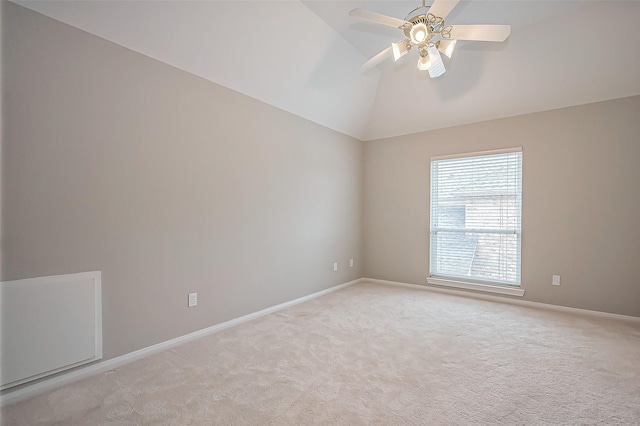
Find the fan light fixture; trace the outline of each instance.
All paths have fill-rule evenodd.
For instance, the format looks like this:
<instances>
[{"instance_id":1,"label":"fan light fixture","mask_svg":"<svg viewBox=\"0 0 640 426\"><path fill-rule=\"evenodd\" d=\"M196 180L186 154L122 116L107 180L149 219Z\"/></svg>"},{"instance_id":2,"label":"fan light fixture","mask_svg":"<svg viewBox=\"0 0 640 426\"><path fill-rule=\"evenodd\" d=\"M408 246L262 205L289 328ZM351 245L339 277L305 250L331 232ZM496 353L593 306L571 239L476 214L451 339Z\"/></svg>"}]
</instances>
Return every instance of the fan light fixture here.
<instances>
[{"instance_id":1,"label":"fan light fixture","mask_svg":"<svg viewBox=\"0 0 640 426\"><path fill-rule=\"evenodd\" d=\"M392 43L392 47L394 58L395 62L396 61L403 56L407 54L411 47L411 44L406 41L400 41L396 43Z\"/></svg>"},{"instance_id":2,"label":"fan light fixture","mask_svg":"<svg viewBox=\"0 0 640 426\"><path fill-rule=\"evenodd\" d=\"M444 54L449 58L451 58L455 47L456 45L457 40L440 40L436 42L436 46L438 50Z\"/></svg>"},{"instance_id":3,"label":"fan light fixture","mask_svg":"<svg viewBox=\"0 0 640 426\"><path fill-rule=\"evenodd\" d=\"M420 51L420 57L418 61L418 66L417 64L418 69L422 71L426 71L430 68L431 64L431 61L426 51L424 51L424 56L422 51L421 53Z\"/></svg>"},{"instance_id":4,"label":"fan light fixture","mask_svg":"<svg viewBox=\"0 0 640 426\"><path fill-rule=\"evenodd\" d=\"M429 33L426 25L422 22L418 22L411 27L410 34L410 38L412 43L418 45L426 40Z\"/></svg>"},{"instance_id":5,"label":"fan light fixture","mask_svg":"<svg viewBox=\"0 0 640 426\"><path fill-rule=\"evenodd\" d=\"M460 0L434 0L432 6L426 6L426 0L422 0L422 5L409 12L403 20L362 9L351 10L350 15L361 19L402 30L406 36L406 40L392 43L391 47L381 52L365 63L362 67L367 67L375 65L392 52L396 61L407 54L416 45L420 55L417 66L419 70L426 70L432 78L442 75L446 71L440 52L451 59L457 40L489 41L502 42L510 35L510 25L447 25L444 20Z\"/></svg>"}]
</instances>

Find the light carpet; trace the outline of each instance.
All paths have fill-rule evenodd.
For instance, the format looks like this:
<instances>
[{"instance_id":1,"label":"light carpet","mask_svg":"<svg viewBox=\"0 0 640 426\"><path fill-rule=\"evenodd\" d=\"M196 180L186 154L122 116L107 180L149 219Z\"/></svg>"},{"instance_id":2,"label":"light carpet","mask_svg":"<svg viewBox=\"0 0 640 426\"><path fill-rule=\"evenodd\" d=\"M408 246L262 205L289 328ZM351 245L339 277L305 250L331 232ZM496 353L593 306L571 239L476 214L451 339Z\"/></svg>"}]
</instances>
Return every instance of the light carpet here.
<instances>
[{"instance_id":1,"label":"light carpet","mask_svg":"<svg viewBox=\"0 0 640 426\"><path fill-rule=\"evenodd\" d=\"M360 425L501 425L640 424L640 324L568 314L448 295L416 289L362 283L200 339L2 409L3 425L130 425L153 424L188 425L298 425L321 424Z\"/></svg>"}]
</instances>

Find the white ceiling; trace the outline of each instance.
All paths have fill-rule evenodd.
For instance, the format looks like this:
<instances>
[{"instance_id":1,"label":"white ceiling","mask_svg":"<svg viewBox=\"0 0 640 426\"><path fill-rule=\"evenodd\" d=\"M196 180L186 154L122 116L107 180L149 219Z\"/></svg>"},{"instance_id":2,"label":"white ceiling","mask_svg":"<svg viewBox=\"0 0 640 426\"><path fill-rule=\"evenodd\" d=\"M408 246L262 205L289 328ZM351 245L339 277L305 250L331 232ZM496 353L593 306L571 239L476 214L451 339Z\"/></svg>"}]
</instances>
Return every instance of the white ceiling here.
<instances>
[{"instance_id":1,"label":"white ceiling","mask_svg":"<svg viewBox=\"0 0 640 426\"><path fill-rule=\"evenodd\" d=\"M360 65L393 42L404 38L400 30L354 20L348 16L349 10L359 7L402 18L421 1L269 1L15 1L23 6L320 124L363 140L368 140L640 94L640 1L556 1L527 0L493 1L478 0L461 2L447 18L447 24L511 24L512 34L505 43L459 42L452 60L445 58L447 73L434 80L416 69L417 55L414 51L395 63L389 58L376 68L363 72Z\"/></svg>"}]
</instances>

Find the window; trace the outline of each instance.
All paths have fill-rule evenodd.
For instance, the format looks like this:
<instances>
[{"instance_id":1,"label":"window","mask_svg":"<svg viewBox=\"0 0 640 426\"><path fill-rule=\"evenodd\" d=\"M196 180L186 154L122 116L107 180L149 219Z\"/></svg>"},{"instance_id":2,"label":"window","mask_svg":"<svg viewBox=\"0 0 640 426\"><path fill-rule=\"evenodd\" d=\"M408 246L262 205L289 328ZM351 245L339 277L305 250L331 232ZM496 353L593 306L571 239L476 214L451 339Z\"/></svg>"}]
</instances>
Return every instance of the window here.
<instances>
[{"instance_id":1,"label":"window","mask_svg":"<svg viewBox=\"0 0 640 426\"><path fill-rule=\"evenodd\" d=\"M432 158L431 167L430 262L429 283L474 289L522 296L524 292L520 287L522 172L522 149L512 149Z\"/></svg>"}]
</instances>

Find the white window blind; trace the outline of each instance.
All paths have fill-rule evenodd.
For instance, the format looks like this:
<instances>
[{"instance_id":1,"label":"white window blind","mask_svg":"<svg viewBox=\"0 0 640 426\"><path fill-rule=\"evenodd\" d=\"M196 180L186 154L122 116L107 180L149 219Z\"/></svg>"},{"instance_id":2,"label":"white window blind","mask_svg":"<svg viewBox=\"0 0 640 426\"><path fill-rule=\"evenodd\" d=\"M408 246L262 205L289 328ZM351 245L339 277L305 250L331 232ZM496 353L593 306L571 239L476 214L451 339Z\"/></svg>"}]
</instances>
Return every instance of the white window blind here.
<instances>
[{"instance_id":1,"label":"white window blind","mask_svg":"<svg viewBox=\"0 0 640 426\"><path fill-rule=\"evenodd\" d=\"M435 157L431 162L430 276L478 282L520 285L521 211L522 187L522 152L519 148L485 153L468 154L456 157Z\"/></svg>"}]
</instances>

